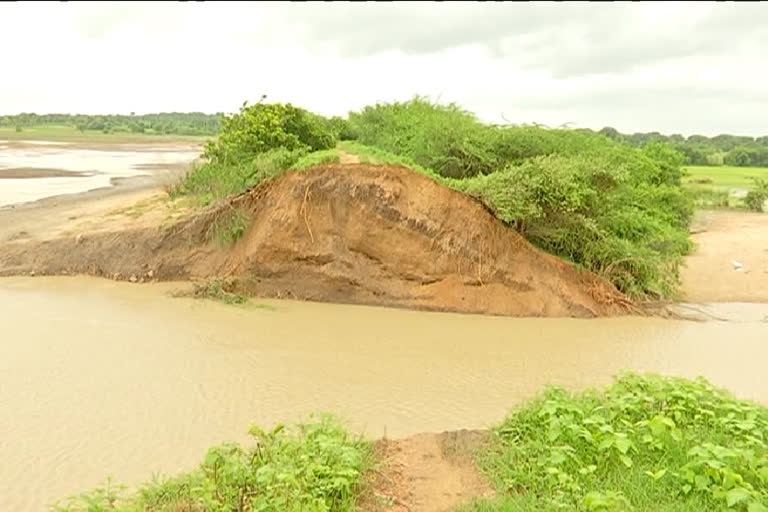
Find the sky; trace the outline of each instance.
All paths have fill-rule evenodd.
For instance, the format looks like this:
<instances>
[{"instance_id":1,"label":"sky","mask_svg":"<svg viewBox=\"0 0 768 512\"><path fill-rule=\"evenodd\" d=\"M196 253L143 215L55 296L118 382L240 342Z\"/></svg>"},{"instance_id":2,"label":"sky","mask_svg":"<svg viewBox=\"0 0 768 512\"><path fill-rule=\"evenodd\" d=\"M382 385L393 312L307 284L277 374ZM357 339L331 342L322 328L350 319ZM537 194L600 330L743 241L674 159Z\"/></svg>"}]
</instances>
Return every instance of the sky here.
<instances>
[{"instance_id":1,"label":"sky","mask_svg":"<svg viewBox=\"0 0 768 512\"><path fill-rule=\"evenodd\" d=\"M331 2L298 3L266 2L0 2L0 114L35 113L143 113L176 111L235 112L244 101L256 102L265 93L268 101L289 102L325 115L343 115L371 103L406 100L417 94L442 102L456 102L488 122L598 128L609 125L623 132L651 132L712 135L721 134L768 135L768 3L676 2L491 2Z\"/></svg>"}]
</instances>

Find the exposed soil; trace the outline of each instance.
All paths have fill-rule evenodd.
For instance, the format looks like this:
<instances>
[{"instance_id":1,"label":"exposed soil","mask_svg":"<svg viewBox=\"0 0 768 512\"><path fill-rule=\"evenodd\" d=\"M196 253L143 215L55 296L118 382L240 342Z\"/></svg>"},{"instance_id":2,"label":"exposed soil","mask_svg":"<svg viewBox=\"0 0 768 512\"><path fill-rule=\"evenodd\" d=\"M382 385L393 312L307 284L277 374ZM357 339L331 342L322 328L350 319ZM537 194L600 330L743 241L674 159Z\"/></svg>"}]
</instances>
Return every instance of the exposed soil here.
<instances>
[{"instance_id":1,"label":"exposed soil","mask_svg":"<svg viewBox=\"0 0 768 512\"><path fill-rule=\"evenodd\" d=\"M492 497L493 491L490 485L479 473L475 460L475 453L487 442L488 432L464 430L439 434L420 434L401 440L378 440L375 445L375 455L379 467L369 473L368 480L370 489L358 508L365 512L448 512L473 498Z\"/></svg>"},{"instance_id":2,"label":"exposed soil","mask_svg":"<svg viewBox=\"0 0 768 512\"><path fill-rule=\"evenodd\" d=\"M109 221L84 231L39 242L15 241L7 244L0 255L0 275L84 273L138 281L145 279L203 279L215 276L235 278L238 292L259 296L394 306L434 310L524 316L558 316L589 317L627 313L633 306L610 283L535 248L489 213L480 203L404 167L379 166L363 164L331 164L300 172L290 172L196 215L180 215L165 224L126 221L116 230L108 229ZM249 228L233 247L224 249L210 242L213 227L233 210L243 211L250 220Z\"/></svg>"},{"instance_id":3,"label":"exposed soil","mask_svg":"<svg viewBox=\"0 0 768 512\"><path fill-rule=\"evenodd\" d=\"M686 300L693 302L768 302L768 214L719 211L698 212L692 229L693 233L692 238L697 247L693 254L686 258L685 265L681 270L682 287Z\"/></svg>"}]
</instances>

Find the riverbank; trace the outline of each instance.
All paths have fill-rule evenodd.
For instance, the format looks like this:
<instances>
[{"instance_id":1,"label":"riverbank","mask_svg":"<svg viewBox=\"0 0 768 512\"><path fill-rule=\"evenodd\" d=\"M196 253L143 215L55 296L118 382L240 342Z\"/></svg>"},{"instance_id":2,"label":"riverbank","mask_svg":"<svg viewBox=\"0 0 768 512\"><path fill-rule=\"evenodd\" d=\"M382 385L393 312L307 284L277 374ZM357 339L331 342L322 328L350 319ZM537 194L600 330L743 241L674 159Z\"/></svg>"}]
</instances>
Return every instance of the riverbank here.
<instances>
[{"instance_id":1,"label":"riverbank","mask_svg":"<svg viewBox=\"0 0 768 512\"><path fill-rule=\"evenodd\" d=\"M177 207L180 202L164 201L158 195L139 208L118 215L87 219L94 225L82 224L40 242L9 241L0 257L0 275L88 274L135 281L150 280L202 280L217 277L234 278L237 292L258 297L288 297L309 300L403 307L416 309L521 316L564 316L589 317L624 314L633 310L633 305L608 282L533 247L516 232L504 226L478 202L407 168L358 164L331 164L300 172L292 172L199 212ZM234 228L239 230L235 243L221 244Z\"/></svg>"}]
</instances>

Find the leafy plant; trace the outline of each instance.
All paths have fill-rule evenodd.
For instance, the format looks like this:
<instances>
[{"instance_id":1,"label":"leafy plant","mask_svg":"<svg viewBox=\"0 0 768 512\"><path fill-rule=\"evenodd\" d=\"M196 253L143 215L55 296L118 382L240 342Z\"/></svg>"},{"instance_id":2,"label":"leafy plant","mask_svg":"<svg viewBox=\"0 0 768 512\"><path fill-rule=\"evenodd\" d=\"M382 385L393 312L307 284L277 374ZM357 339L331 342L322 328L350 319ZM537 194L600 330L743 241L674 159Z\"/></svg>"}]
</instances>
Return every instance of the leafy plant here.
<instances>
[{"instance_id":1,"label":"leafy plant","mask_svg":"<svg viewBox=\"0 0 768 512\"><path fill-rule=\"evenodd\" d=\"M768 409L753 403L736 399L702 379L696 380L624 373L601 392L593 390L572 394L561 388L551 387L538 397L513 411L495 430L495 443L479 458L482 468L495 484L503 500L472 505L469 510L546 510L560 508L575 510L628 510L634 507L640 510L734 510L763 511L768 504Z\"/></svg>"},{"instance_id":2,"label":"leafy plant","mask_svg":"<svg viewBox=\"0 0 768 512\"><path fill-rule=\"evenodd\" d=\"M744 200L746 207L757 212L763 212L766 201L768 201L768 179L758 178L751 178L754 184L752 189L747 194Z\"/></svg>"},{"instance_id":3,"label":"leafy plant","mask_svg":"<svg viewBox=\"0 0 768 512\"><path fill-rule=\"evenodd\" d=\"M229 247L242 237L247 229L250 221L250 216L246 213L237 209L231 209L222 214L217 215L209 230L210 237L219 243L222 247Z\"/></svg>"},{"instance_id":4,"label":"leafy plant","mask_svg":"<svg viewBox=\"0 0 768 512\"><path fill-rule=\"evenodd\" d=\"M247 447L234 443L224 443L210 448L197 469L171 478L157 477L140 487L134 494L117 496L103 488L69 498L53 508L59 512L87 512L113 510L125 512L188 510L192 511L335 512L354 512L356 499L361 490L363 473L371 464L371 452L369 444L350 435L338 422L328 415L318 415L291 428L279 424L269 432L255 426L249 430L254 443Z\"/></svg>"}]
</instances>

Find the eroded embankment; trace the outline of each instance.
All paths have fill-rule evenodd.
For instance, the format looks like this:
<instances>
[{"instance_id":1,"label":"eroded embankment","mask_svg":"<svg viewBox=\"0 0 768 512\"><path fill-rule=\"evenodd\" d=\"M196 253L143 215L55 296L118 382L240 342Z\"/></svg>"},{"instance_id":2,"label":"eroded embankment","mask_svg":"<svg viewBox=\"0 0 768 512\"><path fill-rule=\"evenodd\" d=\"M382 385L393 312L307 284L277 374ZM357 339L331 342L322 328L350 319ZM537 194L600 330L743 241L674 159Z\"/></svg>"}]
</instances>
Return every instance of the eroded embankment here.
<instances>
[{"instance_id":1,"label":"eroded embankment","mask_svg":"<svg viewBox=\"0 0 768 512\"><path fill-rule=\"evenodd\" d=\"M404 167L334 164L286 174L235 197L221 205L167 227L160 226L79 235L40 242L16 242L5 246L0 257L0 275L81 273L133 280L156 279L166 280L234 277L238 291L260 296L396 306L435 310L525 316L600 316L624 313L632 306L609 282L534 248L517 233L502 224L478 202ZM250 226L234 246L226 250L209 241L214 221L234 209L246 214Z\"/></svg>"}]
</instances>

